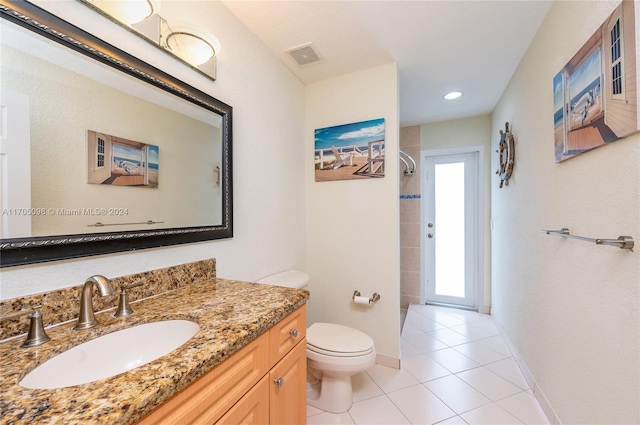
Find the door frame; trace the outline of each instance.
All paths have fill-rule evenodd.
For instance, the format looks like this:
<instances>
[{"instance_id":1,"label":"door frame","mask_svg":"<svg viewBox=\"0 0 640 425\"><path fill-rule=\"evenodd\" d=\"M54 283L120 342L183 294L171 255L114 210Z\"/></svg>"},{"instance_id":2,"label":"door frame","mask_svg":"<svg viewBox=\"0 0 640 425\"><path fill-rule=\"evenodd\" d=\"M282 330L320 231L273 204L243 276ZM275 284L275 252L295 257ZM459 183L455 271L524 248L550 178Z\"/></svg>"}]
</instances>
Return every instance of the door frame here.
<instances>
[{"instance_id":1,"label":"door frame","mask_svg":"<svg viewBox=\"0 0 640 425\"><path fill-rule=\"evenodd\" d=\"M3 87L0 91L0 195L0 209L17 209L30 210L32 206L31 200L30 127L30 101L29 96ZM0 239L32 237L32 231L31 214L1 214L0 219Z\"/></svg>"},{"instance_id":2,"label":"door frame","mask_svg":"<svg viewBox=\"0 0 640 425\"><path fill-rule=\"evenodd\" d=\"M426 221L426 187L425 183L427 169L426 162L428 157L473 153L477 153L478 162L476 172L477 183L476 188L476 196L477 210L475 239L476 249L476 256L474 270L476 274L475 303L475 310L484 313L484 286L485 282L484 273L485 251L484 253L485 237L485 163L484 147L483 145L464 147L440 149L421 150L420 155L421 202L420 217L421 228L420 283L420 304L426 304L425 282L426 278L426 263L425 259L426 251L425 243L427 230L424 225Z\"/></svg>"}]
</instances>

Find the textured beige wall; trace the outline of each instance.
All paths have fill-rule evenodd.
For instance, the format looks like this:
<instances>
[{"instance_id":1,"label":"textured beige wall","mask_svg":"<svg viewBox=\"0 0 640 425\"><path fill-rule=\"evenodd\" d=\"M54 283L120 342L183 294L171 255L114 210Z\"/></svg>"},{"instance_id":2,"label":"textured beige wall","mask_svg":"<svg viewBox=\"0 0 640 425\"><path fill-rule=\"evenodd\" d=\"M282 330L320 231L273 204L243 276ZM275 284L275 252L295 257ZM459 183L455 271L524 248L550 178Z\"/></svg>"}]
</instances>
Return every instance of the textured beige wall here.
<instances>
[{"instance_id":1,"label":"textured beige wall","mask_svg":"<svg viewBox=\"0 0 640 425\"><path fill-rule=\"evenodd\" d=\"M310 279L309 323L326 321L343 324L362 330L372 337L378 354L399 360L399 269L399 202L398 154L399 142L397 68L395 63L386 65L308 85L305 89L306 97L305 141L306 159L298 159L306 164L307 209L307 262ZM385 118L385 177L365 180L352 180L315 182L314 169L314 129L377 118ZM368 306L354 304L351 298L355 289L365 296L371 296L375 291L382 296L378 303Z\"/></svg>"},{"instance_id":2,"label":"textured beige wall","mask_svg":"<svg viewBox=\"0 0 640 425\"><path fill-rule=\"evenodd\" d=\"M491 133L495 135L506 121L510 121L516 140L516 160L513 177L508 188L496 190L497 176L492 176L492 214L495 226L492 235L492 314L504 328L538 385L537 392L545 397L563 424L640 424L640 254L581 241L545 235L538 230L569 227L571 232L581 236L611 238L627 234L640 241L640 134L632 135L558 164L554 161L553 94L552 79L617 6L619 1L558 2L554 3L493 113ZM492 138L493 149L497 148L497 138ZM497 168L497 158L493 157L493 169Z\"/></svg>"}]
</instances>

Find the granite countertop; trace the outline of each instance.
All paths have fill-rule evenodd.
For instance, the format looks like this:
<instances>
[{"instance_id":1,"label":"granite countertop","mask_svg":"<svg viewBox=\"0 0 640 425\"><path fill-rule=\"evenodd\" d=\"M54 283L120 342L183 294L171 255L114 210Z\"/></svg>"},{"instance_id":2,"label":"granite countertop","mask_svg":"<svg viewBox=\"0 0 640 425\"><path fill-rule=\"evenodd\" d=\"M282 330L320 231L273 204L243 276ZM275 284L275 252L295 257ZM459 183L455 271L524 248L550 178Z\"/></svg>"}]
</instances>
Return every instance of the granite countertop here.
<instances>
[{"instance_id":1,"label":"granite countertop","mask_svg":"<svg viewBox=\"0 0 640 425\"><path fill-rule=\"evenodd\" d=\"M60 423L65 424L129 424L134 423L179 391L229 357L306 302L308 297L308 291L215 278L196 281L186 287L130 304L135 313L125 318L111 318L112 310L95 315L102 325L88 330L74 331L72 322L46 330L52 340L35 348L19 348L25 337L13 339L0 344L0 424ZM38 390L21 387L18 383L27 373L54 356L72 347L105 334L140 324L171 319L186 319L199 323L200 329L196 335L176 350L154 361L117 376L82 385L52 390Z\"/></svg>"}]
</instances>

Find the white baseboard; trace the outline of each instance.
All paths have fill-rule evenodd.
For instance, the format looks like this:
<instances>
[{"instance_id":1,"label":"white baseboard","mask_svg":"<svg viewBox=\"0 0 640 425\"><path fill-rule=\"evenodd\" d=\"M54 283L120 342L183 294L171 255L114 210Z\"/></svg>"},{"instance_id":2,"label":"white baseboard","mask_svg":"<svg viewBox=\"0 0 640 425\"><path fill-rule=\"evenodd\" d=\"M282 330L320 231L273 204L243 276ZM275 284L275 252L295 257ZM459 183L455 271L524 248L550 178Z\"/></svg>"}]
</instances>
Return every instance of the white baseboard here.
<instances>
[{"instance_id":1,"label":"white baseboard","mask_svg":"<svg viewBox=\"0 0 640 425\"><path fill-rule=\"evenodd\" d=\"M376 364L379 364L384 366L393 368L398 369L400 369L400 359L394 357L378 354L376 354Z\"/></svg>"},{"instance_id":2,"label":"white baseboard","mask_svg":"<svg viewBox=\"0 0 640 425\"><path fill-rule=\"evenodd\" d=\"M492 316L493 321L507 345L524 377L548 420L553 425L562 425L562 423L551 406L544 393L531 374L525 362L522 358L506 332L499 322Z\"/></svg>"}]
</instances>

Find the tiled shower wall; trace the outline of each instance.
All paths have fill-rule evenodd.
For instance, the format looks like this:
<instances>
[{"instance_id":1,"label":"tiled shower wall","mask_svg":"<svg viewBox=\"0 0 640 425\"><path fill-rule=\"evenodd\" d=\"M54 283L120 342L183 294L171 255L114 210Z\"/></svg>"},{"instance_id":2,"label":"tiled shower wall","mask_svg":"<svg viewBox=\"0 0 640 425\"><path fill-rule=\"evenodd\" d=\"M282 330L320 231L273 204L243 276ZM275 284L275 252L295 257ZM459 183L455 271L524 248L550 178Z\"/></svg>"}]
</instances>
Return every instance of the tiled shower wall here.
<instances>
[{"instance_id":1,"label":"tiled shower wall","mask_svg":"<svg viewBox=\"0 0 640 425\"><path fill-rule=\"evenodd\" d=\"M415 174L411 176L404 175L405 166L400 162L400 244L401 278L400 282L401 304L401 309L407 309L410 303L420 304L420 256L421 246L420 199L420 126L401 127L400 138L400 149L408 154L415 160L417 165Z\"/></svg>"}]
</instances>

